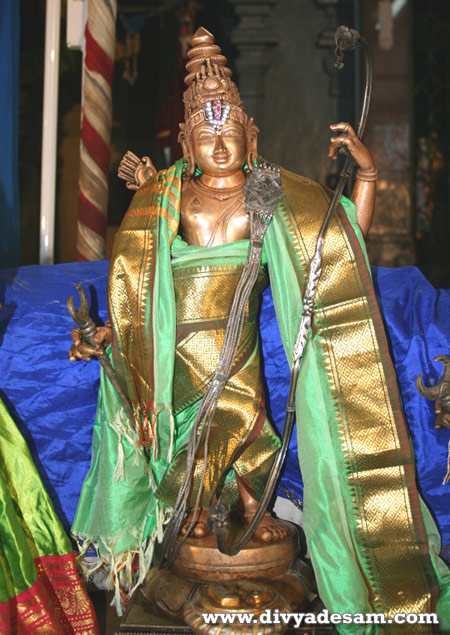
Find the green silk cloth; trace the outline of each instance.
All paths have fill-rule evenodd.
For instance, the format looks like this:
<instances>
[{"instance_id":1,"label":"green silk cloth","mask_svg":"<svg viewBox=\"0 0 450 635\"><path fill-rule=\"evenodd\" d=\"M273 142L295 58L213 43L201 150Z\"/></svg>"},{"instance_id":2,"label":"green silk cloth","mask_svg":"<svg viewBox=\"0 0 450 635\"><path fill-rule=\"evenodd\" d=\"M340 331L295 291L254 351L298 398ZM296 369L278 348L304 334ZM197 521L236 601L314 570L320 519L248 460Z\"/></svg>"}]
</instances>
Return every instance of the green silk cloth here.
<instances>
[{"instance_id":1,"label":"green silk cloth","mask_svg":"<svg viewBox=\"0 0 450 635\"><path fill-rule=\"evenodd\" d=\"M450 604L450 573L439 556L440 540L435 526L416 489L412 447L405 424L394 372L378 308L371 283L363 241L349 202L343 200L348 216L339 207L329 228L324 245L322 273L317 289L313 327L307 344L296 390L296 411L299 457L304 483L304 524L321 598L329 609L339 613L384 613L390 620L396 612L433 612L438 594L437 610L443 633L449 628ZM292 363L292 352L299 325L299 311L318 232L328 204L328 198L318 185L282 170L282 184L285 195L267 232L265 243L271 287L279 325L288 358ZM383 627L354 625L337 626L340 633L404 633L403 627L393 624ZM415 624L414 633L431 633L431 626Z\"/></svg>"},{"instance_id":2,"label":"green silk cloth","mask_svg":"<svg viewBox=\"0 0 450 635\"><path fill-rule=\"evenodd\" d=\"M414 476L414 461L387 344L371 284L364 246L351 202L344 200L339 208L331 224L325 242L322 272L317 291L313 326L306 347L296 392L299 458L305 486L304 522L321 598L330 611L342 613L383 613L391 618L396 612L433 612L436 602L443 632L449 627L450 574L440 558L438 532L418 493ZM73 530L78 537L97 546L101 556L126 581L130 553L140 553L139 581L143 579L152 555L154 540L160 538L170 510L155 494L173 460L184 447L200 401L189 405L178 420L173 408L176 324L171 252L175 266L183 266L191 258L200 266L203 259L237 258L242 264L248 250L248 241L240 241L205 252L205 248L188 247L176 238L179 221L182 165L180 161L138 189L117 236L110 269L109 302L113 331L112 360L133 404L137 426L129 426L119 400L103 375L94 434L92 466L83 488ZM289 362L299 327L303 294L318 232L329 202L328 194L316 183L281 170L284 195L264 238L264 249L279 326ZM396 633L399 627L394 624L385 627L353 625L338 626L341 633ZM431 633L431 626L414 625L416 634ZM147 459L141 443L151 445L151 458Z\"/></svg>"},{"instance_id":3,"label":"green silk cloth","mask_svg":"<svg viewBox=\"0 0 450 635\"><path fill-rule=\"evenodd\" d=\"M152 556L155 538L161 539L163 527L177 491L177 475L182 474L188 438L203 395L211 377L195 368L191 369L198 382L190 382L181 362L189 353L187 341L191 349L196 336L195 321L202 348L219 354L227 315L218 316L226 288L228 309L249 249L249 240L243 240L212 248L189 246L178 235L171 246L171 260L167 264L171 271L171 293L163 296L161 288L158 295L158 308L166 317L171 314L175 323L175 292L180 295L182 286L193 288L197 277L200 283L210 282L203 297L196 295L196 301L202 300L203 316L180 319L179 329L173 324L174 333L169 340L179 358L176 363L172 347L156 356L156 361L172 358L178 384L170 379L174 395L173 405L159 409L159 416L154 417L153 432L157 441L148 461L139 442L138 432L129 425L118 397L106 376L102 372L96 420L94 427L91 467L84 483L72 532L87 545L93 542L113 570L120 568L125 555L132 551L140 554L140 576L144 575ZM251 303L252 309L246 320L239 350L239 363L233 368L228 388L232 396L224 394L225 413L220 403L210 436L210 452L221 459L226 452L233 458L234 468L254 492L260 494L280 441L273 432L260 403L262 397L257 324L258 294L267 284L262 271ZM234 470L223 466L205 487L206 502L210 499L219 481L225 478L227 490L236 492ZM250 447L256 458L249 458L244 445L257 426L257 434ZM177 344L175 335L178 329L182 341ZM214 327L205 324L206 315ZM240 390L241 396L233 403L233 399ZM220 296L216 299L218 287L222 287ZM210 305L203 306L207 295ZM254 401L253 397L259 390L261 394ZM205 341L206 333L214 334ZM124 583L128 573L121 575ZM197 492L195 484L192 496Z\"/></svg>"},{"instance_id":4,"label":"green silk cloth","mask_svg":"<svg viewBox=\"0 0 450 635\"><path fill-rule=\"evenodd\" d=\"M176 305L176 343L174 367L173 410L177 451L156 492L157 498L167 506L173 506L186 472L187 437L192 427L192 406L196 410L217 368L224 341L229 314L249 249L249 241L245 240L214 247L188 246L178 235L172 246L172 272ZM247 490L257 498L261 496L275 455L280 445L280 440L268 421L265 411L259 352L259 319L260 295L269 282L265 268L261 266L257 280L251 293L244 313L241 337L229 378L220 397L208 434L207 469L204 470L204 450L199 447L193 467L193 483L191 488L189 506L208 507L218 487L222 490L222 496L230 506L239 501L238 480L243 481Z\"/></svg>"},{"instance_id":5,"label":"green silk cloth","mask_svg":"<svg viewBox=\"0 0 450 635\"><path fill-rule=\"evenodd\" d=\"M34 633L94 635L99 632L95 614L92 606L78 576L72 546L58 519L23 438L2 402L0 400L0 633L20 633L24 635Z\"/></svg>"},{"instance_id":6,"label":"green silk cloth","mask_svg":"<svg viewBox=\"0 0 450 635\"><path fill-rule=\"evenodd\" d=\"M32 586L37 581L37 572L34 559L43 556L68 553L72 551L71 544L55 515L51 502L43 487L24 440L2 402L0 402L0 451L1 455L0 472L0 498L1 510L0 519L2 539L0 543L0 602L5 602ZM16 512L21 509L20 516Z\"/></svg>"}]
</instances>

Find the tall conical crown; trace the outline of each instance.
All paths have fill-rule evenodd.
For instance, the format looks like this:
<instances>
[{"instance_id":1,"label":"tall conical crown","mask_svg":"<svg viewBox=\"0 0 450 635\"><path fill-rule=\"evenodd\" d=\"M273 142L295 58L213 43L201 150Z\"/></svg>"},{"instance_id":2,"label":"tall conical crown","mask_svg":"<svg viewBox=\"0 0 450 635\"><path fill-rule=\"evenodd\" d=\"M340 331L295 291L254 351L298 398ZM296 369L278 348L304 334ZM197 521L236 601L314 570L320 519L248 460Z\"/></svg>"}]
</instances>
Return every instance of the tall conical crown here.
<instances>
[{"instance_id":1,"label":"tall conical crown","mask_svg":"<svg viewBox=\"0 0 450 635\"><path fill-rule=\"evenodd\" d=\"M230 106L230 119L243 123L245 116L242 110L242 102L236 84L230 79L232 74L230 69L226 66L227 60L222 54L220 47L215 44L214 36L204 28L200 27L193 36L191 42L191 47L187 53L189 60L186 64L187 75L185 81L187 88L184 93L185 115L185 129L188 133L194 126L205 121L205 104L220 98L221 102Z\"/></svg>"},{"instance_id":2,"label":"tall conical crown","mask_svg":"<svg viewBox=\"0 0 450 635\"><path fill-rule=\"evenodd\" d=\"M186 65L186 69L188 73L184 81L189 87L196 76L201 70L201 66L205 64L208 66L217 65L217 68L222 67L224 76L231 77L232 73L226 66L227 61L226 57L221 54L221 50L219 46L215 44L215 37L202 26L195 33L191 40L191 47L187 53L189 60Z\"/></svg>"}]
</instances>

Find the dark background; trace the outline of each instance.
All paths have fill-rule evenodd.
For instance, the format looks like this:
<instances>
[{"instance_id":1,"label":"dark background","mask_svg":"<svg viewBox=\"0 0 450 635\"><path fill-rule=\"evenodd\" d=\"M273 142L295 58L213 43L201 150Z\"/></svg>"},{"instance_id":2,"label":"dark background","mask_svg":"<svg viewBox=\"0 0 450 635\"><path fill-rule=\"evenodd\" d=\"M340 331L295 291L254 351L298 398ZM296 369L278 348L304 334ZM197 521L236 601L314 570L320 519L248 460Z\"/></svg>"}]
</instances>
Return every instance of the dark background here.
<instances>
[{"instance_id":1,"label":"dark background","mask_svg":"<svg viewBox=\"0 0 450 635\"><path fill-rule=\"evenodd\" d=\"M395 266L416 264L437 287L450 287L449 210L449 186L450 54L449 43L450 3L445 0L408 0L393 21L391 48L380 45L379 0L367 0L198 0L195 22L211 31L227 56L248 111L261 129L259 144L262 155L291 170L332 186L336 177L337 166L326 158L330 122L341 120L356 122L362 81L358 55L346 54L344 72L338 73L333 69L334 55L329 36L340 23L356 27L369 40L374 60L373 98L365 140L376 159L380 171L375 221L367 244L372 264ZM139 155L149 155L158 168L165 167L164 158L155 128L158 117L173 87L179 51L180 10L187 10L187 0L119 0L116 40L124 47L126 32L138 32L141 38L136 57L137 79L133 85L123 77L125 58L116 59L110 184L108 246L132 196L115 174L121 157L129 148ZM45 0L21 0L20 120L19 145L22 248L22 265L38 262L40 167ZM59 154L57 192L57 262L75 260L81 76L81 52L66 49L64 6L62 2L59 108Z\"/></svg>"}]
</instances>

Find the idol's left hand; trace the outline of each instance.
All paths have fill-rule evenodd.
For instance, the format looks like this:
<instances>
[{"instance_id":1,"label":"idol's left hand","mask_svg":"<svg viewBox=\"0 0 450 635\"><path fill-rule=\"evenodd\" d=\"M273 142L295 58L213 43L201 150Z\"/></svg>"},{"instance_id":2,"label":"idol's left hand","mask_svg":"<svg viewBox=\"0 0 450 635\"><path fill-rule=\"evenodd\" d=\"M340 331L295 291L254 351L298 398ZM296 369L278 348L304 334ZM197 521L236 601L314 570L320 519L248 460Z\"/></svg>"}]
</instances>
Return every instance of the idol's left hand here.
<instances>
[{"instance_id":1,"label":"idol's left hand","mask_svg":"<svg viewBox=\"0 0 450 635\"><path fill-rule=\"evenodd\" d=\"M339 136L331 137L328 153L328 158L336 159L339 148L345 147L354 159L360 169L365 170L370 170L375 168L375 163L372 156L364 144L358 138L354 130L350 124L345 122L335 124L331 124L330 129L334 132L340 132Z\"/></svg>"}]
</instances>

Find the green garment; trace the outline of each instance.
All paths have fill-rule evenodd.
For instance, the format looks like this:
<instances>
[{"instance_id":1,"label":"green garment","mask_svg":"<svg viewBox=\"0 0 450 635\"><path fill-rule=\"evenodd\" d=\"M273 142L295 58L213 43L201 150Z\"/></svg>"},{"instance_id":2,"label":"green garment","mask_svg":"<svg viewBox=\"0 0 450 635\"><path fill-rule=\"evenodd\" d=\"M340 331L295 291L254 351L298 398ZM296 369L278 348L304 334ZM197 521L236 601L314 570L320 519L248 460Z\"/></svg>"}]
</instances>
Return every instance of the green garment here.
<instances>
[{"instance_id":1,"label":"green garment","mask_svg":"<svg viewBox=\"0 0 450 635\"><path fill-rule=\"evenodd\" d=\"M25 634L44 633L63 635L94 635L99 632L94 610L77 574L75 559L71 544L58 519L32 459L26 443L2 402L0 400L0 633L18 633Z\"/></svg>"},{"instance_id":2,"label":"green garment","mask_svg":"<svg viewBox=\"0 0 450 635\"><path fill-rule=\"evenodd\" d=\"M321 598L329 610L339 613L360 613L381 612L391 617L396 612L432 611L432 603L424 601L416 610L415 595L439 592L437 609L442 633L450 629L450 574L445 564L437 555L440 551L439 536L431 516L417 493L411 444L406 432L395 377L371 283L364 243L350 202L342 200L349 218L339 209L325 241L322 275L317 290L314 323L303 361L296 392L296 412L299 458L304 483L303 520ZM306 280L305 270L314 253L315 241L308 236L315 212L303 213L295 207L299 202L288 190L312 184L294 175L284 174L283 186L286 196L267 232L265 243L272 292L279 325L288 359L292 363L292 352L299 325L299 307ZM338 632L345 634L397 633L398 628L354 625L338 625ZM396 524L395 504L404 505L404 525ZM431 627L415 626L415 634L431 632ZM398 599L410 594L409 610ZM383 501L384 489L393 488ZM317 236L320 217L313 235ZM400 483L393 485L396 473ZM422 582L409 585L411 579ZM407 566L407 549L411 555Z\"/></svg>"},{"instance_id":3,"label":"green garment","mask_svg":"<svg viewBox=\"0 0 450 635\"><path fill-rule=\"evenodd\" d=\"M322 273L317 292L313 326L305 352L296 393L300 464L305 484L304 521L321 598L331 612L381 612L390 616L399 611L414 612L433 610L432 596L440 592L438 608L442 628L449 628L450 574L440 559L436 529L418 494L414 478L414 464L391 361L371 283L364 246L350 201L342 200L351 221L340 207L326 237ZM151 559L155 539L160 537L171 510L157 500L155 493L169 465L185 443L200 402L193 403L178 422L172 407L176 315L170 251L178 263L191 258L201 267L205 248L187 247L176 240L181 194L181 162L144 185L136 194L119 232L111 265L109 287L110 312L114 330L114 364L131 397L139 427L153 435L152 455L147 462L136 430L130 427L109 381L102 376L94 434L92 466L84 485L72 531L86 543L94 542L104 560L111 563L113 572L129 552L140 553L138 581L142 580ZM289 362L300 323L303 294L319 228L328 204L328 195L317 184L282 170L283 197L263 241L278 322ZM218 262L231 254L240 263L245 259L249 241L241 241L213 249ZM341 625L340 633L397 633L395 624L382 630L373 626ZM125 567L119 577L125 584L129 575ZM416 634L431 632L429 627L416 627ZM136 310L137 322L129 317Z\"/></svg>"},{"instance_id":4,"label":"green garment","mask_svg":"<svg viewBox=\"0 0 450 635\"><path fill-rule=\"evenodd\" d=\"M5 602L32 586L36 581L38 576L34 559L44 556L71 553L71 544L57 519L51 502L44 489L25 442L2 402L0 402L0 523L0 602Z\"/></svg>"}]
</instances>

